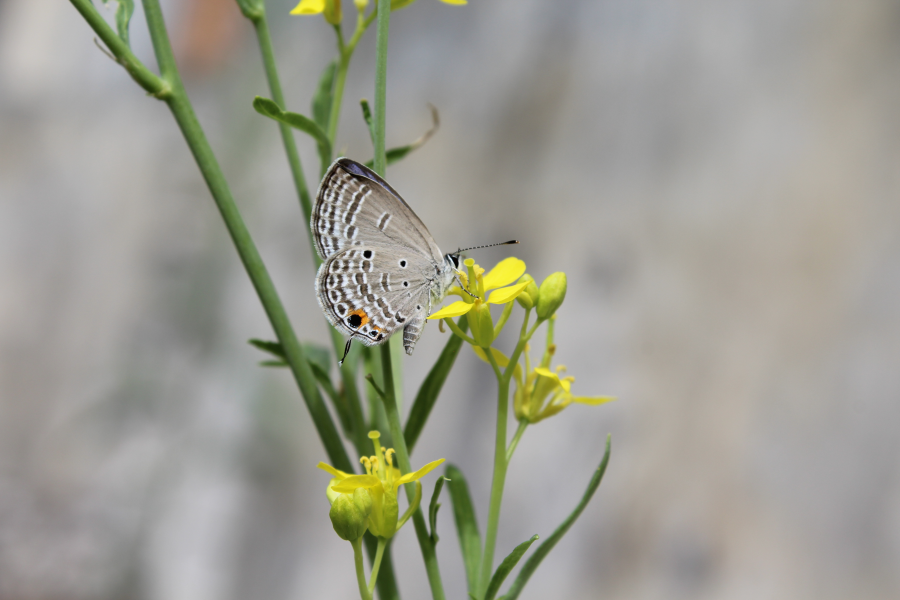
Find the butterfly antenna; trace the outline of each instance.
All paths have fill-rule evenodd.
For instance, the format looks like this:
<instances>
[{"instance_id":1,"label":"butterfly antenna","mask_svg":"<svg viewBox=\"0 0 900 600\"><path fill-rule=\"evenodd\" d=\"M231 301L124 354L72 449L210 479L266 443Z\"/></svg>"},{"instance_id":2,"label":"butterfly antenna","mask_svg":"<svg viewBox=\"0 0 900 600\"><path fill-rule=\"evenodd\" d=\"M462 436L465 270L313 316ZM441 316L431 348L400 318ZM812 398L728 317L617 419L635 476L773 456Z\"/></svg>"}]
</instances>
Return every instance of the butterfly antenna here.
<instances>
[{"instance_id":1,"label":"butterfly antenna","mask_svg":"<svg viewBox=\"0 0 900 600\"><path fill-rule=\"evenodd\" d=\"M351 347L351 344L352 340L348 339L346 343L344 352L342 357L339 362L339 366L341 366L349 352Z\"/></svg>"},{"instance_id":2,"label":"butterfly antenna","mask_svg":"<svg viewBox=\"0 0 900 600\"><path fill-rule=\"evenodd\" d=\"M517 244L520 242L517 240L511 240L509 241L492 244L473 247L468 248L464 249L459 249L456 254L470 250L477 249L492 247L502 245L508 245Z\"/></svg>"}]
</instances>

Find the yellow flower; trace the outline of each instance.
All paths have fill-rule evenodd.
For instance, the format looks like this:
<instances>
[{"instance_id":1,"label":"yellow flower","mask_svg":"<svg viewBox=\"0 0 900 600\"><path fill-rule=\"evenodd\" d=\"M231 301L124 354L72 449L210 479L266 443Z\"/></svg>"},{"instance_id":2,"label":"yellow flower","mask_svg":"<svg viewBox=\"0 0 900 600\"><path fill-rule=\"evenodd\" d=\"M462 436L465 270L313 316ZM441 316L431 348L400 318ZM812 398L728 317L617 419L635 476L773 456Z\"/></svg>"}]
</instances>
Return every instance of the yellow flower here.
<instances>
[{"instance_id":1,"label":"yellow flower","mask_svg":"<svg viewBox=\"0 0 900 600\"><path fill-rule=\"evenodd\" d=\"M552 328L548 333L548 346L540 366L532 370L530 366L529 348L528 344L523 352L525 359L525 377L519 364L514 366L513 377L517 383L514 395L514 408L517 418L533 424L558 413L571 404L600 405L616 399L609 396L598 396L592 397L576 396L571 393L571 385L574 381L574 377L568 376L560 379L558 373L566 370L564 366L557 366L555 372L548 368L556 348L552 341ZM500 368L507 367L509 360L503 353L494 348L490 348L494 358ZM472 347L476 354L485 362L490 362L482 348ZM551 326L555 318L550 321Z\"/></svg>"},{"instance_id":2,"label":"yellow flower","mask_svg":"<svg viewBox=\"0 0 900 600\"><path fill-rule=\"evenodd\" d=\"M295 15L307 15L323 13L324 18L331 24L339 24L342 19L341 0L301 0L289 13Z\"/></svg>"},{"instance_id":3,"label":"yellow flower","mask_svg":"<svg viewBox=\"0 0 900 600\"><path fill-rule=\"evenodd\" d=\"M468 278L465 273L460 273L460 279L469 289L470 295L456 286L452 287L449 294L459 295L464 300L457 301L430 315L427 319L439 319L459 316L467 313L481 304L505 304L515 299L527 286L529 282L522 282L510 287L505 287L514 282L525 272L526 267L524 262L514 257L510 257L500 262L485 276L483 268L475 264L473 259L466 259L464 262L470 274ZM476 281L474 288L467 285L469 281L473 276ZM487 292L496 290L488 297Z\"/></svg>"},{"instance_id":4,"label":"yellow flower","mask_svg":"<svg viewBox=\"0 0 900 600\"><path fill-rule=\"evenodd\" d=\"M379 443L380 433L372 430L368 435L373 441L375 455L360 459L366 470L366 475L348 474L322 462L318 463L319 468L329 473L334 477L330 482L326 492L333 506L341 495L358 495L357 490L365 490L371 497L372 503L367 519L368 530L374 535L384 538L391 538L408 519L418 506L421 496L421 485L416 481L445 461L440 459L427 464L415 472L404 475L392 464L392 456L395 450L382 448ZM415 481L417 489L415 498L402 518L398 520L399 511L397 499L398 486Z\"/></svg>"},{"instance_id":5,"label":"yellow flower","mask_svg":"<svg viewBox=\"0 0 900 600\"><path fill-rule=\"evenodd\" d=\"M515 285L510 285L522 276L526 267L524 262L513 256L503 260L484 276L484 268L475 264L473 259L466 259L464 263L469 274L459 273L460 280L467 289L463 290L456 286L451 287L448 293L458 295L463 298L429 316L428 319L438 319L454 317L467 314L469 323L475 343L482 347L489 347L505 323L510 313L512 307L508 306L495 330L489 307L490 304L509 304L529 286L527 281L520 282ZM469 285L473 279L475 284Z\"/></svg>"}]
</instances>

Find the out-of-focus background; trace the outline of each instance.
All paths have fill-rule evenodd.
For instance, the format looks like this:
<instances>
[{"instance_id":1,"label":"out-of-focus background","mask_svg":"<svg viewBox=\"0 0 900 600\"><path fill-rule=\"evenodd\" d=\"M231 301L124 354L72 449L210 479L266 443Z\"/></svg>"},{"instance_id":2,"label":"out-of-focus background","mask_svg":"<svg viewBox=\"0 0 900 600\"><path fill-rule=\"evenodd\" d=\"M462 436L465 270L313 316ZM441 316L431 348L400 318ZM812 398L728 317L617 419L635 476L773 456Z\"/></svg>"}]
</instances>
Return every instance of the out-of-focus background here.
<instances>
[{"instance_id":1,"label":"out-of-focus background","mask_svg":"<svg viewBox=\"0 0 900 600\"><path fill-rule=\"evenodd\" d=\"M556 269L568 272L569 292L557 325L558 358L576 378L576 394L616 394L620 401L597 408L575 406L527 431L510 470L498 556L535 533L546 537L575 504L613 433L613 455L605 480L582 518L538 570L522 598L690 599L886 599L900 597L900 109L900 4L892 0L583 0L472 0L466 8L420 0L391 17L388 113L389 146L411 142L429 127L428 101L439 107L443 127L426 146L389 170L389 179L422 217L444 250L519 237L521 246L473 252L482 265L515 253L539 280ZM330 531L320 444L288 372L261 368L247 338L273 335L198 172L165 105L146 96L95 44L92 32L68 3L0 0L0 600L158 599L177 600L355 598L351 548ZM252 97L268 94L251 28L231 0L172 0L162 3L187 87L301 338L326 342L327 328L315 301L307 237L275 125L251 110ZM494 388L488 369L466 348L413 457L414 465L445 456L467 473L484 527L492 451ZM319 17L289 17L292 1L272 0L267 4L289 108L307 113L312 88L334 50L333 33ZM361 44L350 70L338 147L364 161L372 155L357 101L373 94L374 27ZM395 540L396 564L404 598L429 597L412 530ZM438 549L449 597L464 598L466 587L447 501ZM447 338L431 324L406 368L408 400ZM154 65L140 7L131 25L135 52ZM307 176L314 186L317 168L313 144L298 134Z\"/></svg>"}]
</instances>

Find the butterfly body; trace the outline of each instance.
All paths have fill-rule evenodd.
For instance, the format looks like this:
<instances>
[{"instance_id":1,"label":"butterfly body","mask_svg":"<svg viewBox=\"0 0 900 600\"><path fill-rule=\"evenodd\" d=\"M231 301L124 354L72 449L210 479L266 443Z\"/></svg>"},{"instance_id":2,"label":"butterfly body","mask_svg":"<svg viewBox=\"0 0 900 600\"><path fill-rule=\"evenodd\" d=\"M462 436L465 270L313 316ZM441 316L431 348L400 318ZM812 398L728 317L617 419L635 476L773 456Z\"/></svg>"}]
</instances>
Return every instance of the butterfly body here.
<instances>
[{"instance_id":1,"label":"butterfly body","mask_svg":"<svg viewBox=\"0 0 900 600\"><path fill-rule=\"evenodd\" d=\"M457 277L459 253L443 255L425 226L401 197L381 178L365 166L346 158L340 158L334 162L326 173L318 190L310 224L316 249L323 260L316 277L316 295L321 308L332 325L351 339L369 346L381 344L402 328L405 352L411 355L423 330L425 319L442 300Z\"/></svg>"}]
</instances>

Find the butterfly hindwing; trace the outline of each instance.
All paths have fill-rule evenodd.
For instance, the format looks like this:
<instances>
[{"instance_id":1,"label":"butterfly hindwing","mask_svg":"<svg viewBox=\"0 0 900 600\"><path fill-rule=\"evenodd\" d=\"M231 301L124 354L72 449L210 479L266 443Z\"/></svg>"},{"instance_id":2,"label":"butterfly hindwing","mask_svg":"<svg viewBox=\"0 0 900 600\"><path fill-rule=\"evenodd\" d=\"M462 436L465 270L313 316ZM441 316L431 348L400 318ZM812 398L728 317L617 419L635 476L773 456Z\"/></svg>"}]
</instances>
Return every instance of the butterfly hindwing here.
<instances>
[{"instance_id":1,"label":"butterfly hindwing","mask_svg":"<svg viewBox=\"0 0 900 600\"><path fill-rule=\"evenodd\" d=\"M395 247L372 243L347 248L332 255L320 266L316 281L316 295L323 310L330 322L351 339L369 345L382 343L400 328L404 328L404 345L409 355L422 332L422 325L430 309L429 298L434 269L426 259L413 260L401 258ZM404 261L407 266L399 266Z\"/></svg>"}]
</instances>

